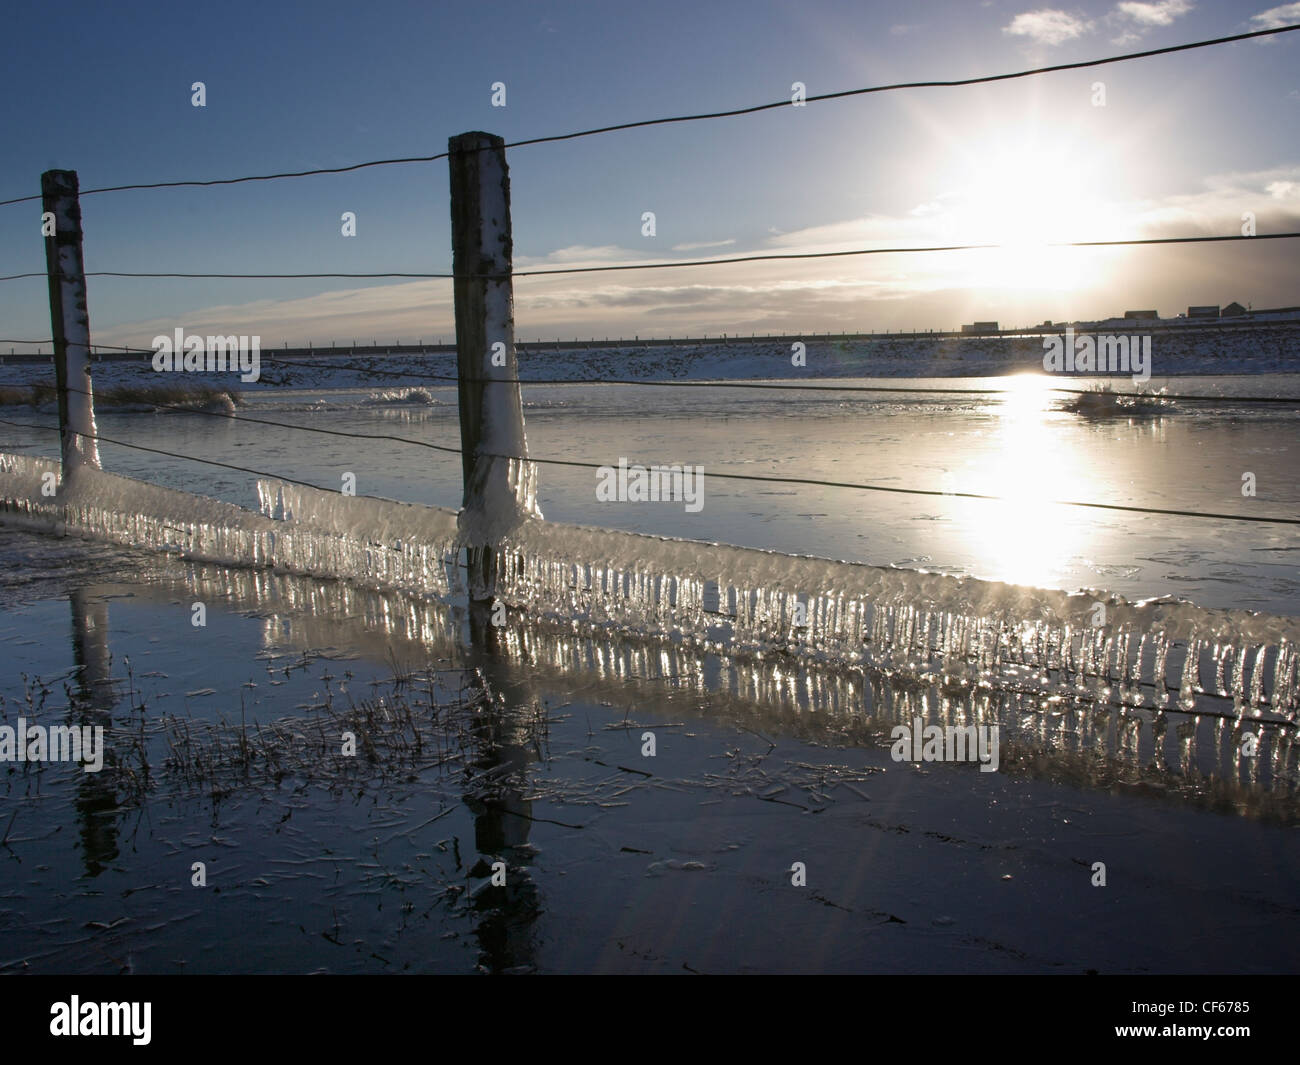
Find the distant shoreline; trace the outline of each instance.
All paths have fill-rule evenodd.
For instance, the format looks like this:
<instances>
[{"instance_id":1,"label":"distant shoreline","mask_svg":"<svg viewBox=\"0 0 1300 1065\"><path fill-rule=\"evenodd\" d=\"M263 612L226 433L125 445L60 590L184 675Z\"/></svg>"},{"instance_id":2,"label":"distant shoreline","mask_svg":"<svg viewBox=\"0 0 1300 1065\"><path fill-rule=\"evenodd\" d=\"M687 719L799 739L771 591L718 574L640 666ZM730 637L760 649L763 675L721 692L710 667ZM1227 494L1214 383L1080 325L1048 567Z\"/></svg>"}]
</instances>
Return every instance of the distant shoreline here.
<instances>
[{"instance_id":1,"label":"distant shoreline","mask_svg":"<svg viewBox=\"0 0 1300 1065\"><path fill-rule=\"evenodd\" d=\"M1116 318L1093 321L1056 322L986 333L935 330L860 332L819 331L783 334L721 334L693 337L516 339L515 348L520 353L527 352L700 347L749 344L923 342L953 340L980 342L1063 334L1068 327L1076 332L1170 335L1233 332L1250 329L1300 333L1300 310L1257 312L1239 317L1212 319L1132 319ZM263 358L373 357L456 353L454 341L433 343L355 345L350 342L296 347L276 346L263 340ZM11 344L11 352L0 352L0 364L45 361L53 357L47 347L24 353ZM92 344L94 359L106 361L133 361L152 350L143 346L127 351L100 349Z\"/></svg>"},{"instance_id":2,"label":"distant shoreline","mask_svg":"<svg viewBox=\"0 0 1300 1065\"><path fill-rule=\"evenodd\" d=\"M852 337L736 338L673 342L517 344L518 376L523 383L787 381L811 384L851 378L911 379L1000 377L1023 372L1044 372L1044 338L1060 336L1055 330L997 335L936 336L904 334ZM458 369L454 346L403 349L265 350L261 358L261 379L245 385L237 374L203 373L170 374L167 384L187 388L204 386L233 393L283 389L369 388L378 391L404 386L455 387ZM1196 376L1254 377L1300 373L1300 319L1291 321L1141 330L1121 321L1074 326L1075 336L1150 336L1150 376L1157 378ZM95 356L90 365L97 389L149 388L160 384L148 351L115 358ZM53 381L52 356L39 359L0 359L0 386L28 386ZM1132 373L1096 371L1054 374L1064 380L1103 378L1125 383Z\"/></svg>"}]
</instances>

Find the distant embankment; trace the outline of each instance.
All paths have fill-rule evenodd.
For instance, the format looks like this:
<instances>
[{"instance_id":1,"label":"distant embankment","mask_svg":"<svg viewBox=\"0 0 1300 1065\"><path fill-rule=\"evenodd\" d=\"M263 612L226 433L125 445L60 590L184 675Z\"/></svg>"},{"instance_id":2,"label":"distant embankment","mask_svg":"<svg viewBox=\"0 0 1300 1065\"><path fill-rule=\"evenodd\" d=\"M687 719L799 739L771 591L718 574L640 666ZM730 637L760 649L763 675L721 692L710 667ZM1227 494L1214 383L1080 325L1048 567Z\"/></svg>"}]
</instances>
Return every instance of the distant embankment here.
<instances>
[{"instance_id":1,"label":"distant embankment","mask_svg":"<svg viewBox=\"0 0 1300 1065\"><path fill-rule=\"evenodd\" d=\"M1210 340L1226 335L1241 341L1243 332L1253 331L1261 337L1300 337L1300 317L1262 318L1245 317L1204 321L1182 320L1113 320L1094 322L1055 323L976 334L939 330L920 331L840 332L815 331L786 334L721 334L681 337L554 339L515 341L520 354L532 352L643 348L694 348L763 343L786 347L794 343L868 344L885 341L891 343L955 340L984 346L1005 339L1063 334L1067 326L1077 332L1164 336ZM436 343L355 345L348 343L300 347L268 345L264 339L261 350L264 358L374 357L456 353L455 343ZM46 349L26 353L13 350L0 356L0 364L52 362L52 353ZM95 361L132 361L150 353L146 350L120 351L94 349Z\"/></svg>"}]
</instances>

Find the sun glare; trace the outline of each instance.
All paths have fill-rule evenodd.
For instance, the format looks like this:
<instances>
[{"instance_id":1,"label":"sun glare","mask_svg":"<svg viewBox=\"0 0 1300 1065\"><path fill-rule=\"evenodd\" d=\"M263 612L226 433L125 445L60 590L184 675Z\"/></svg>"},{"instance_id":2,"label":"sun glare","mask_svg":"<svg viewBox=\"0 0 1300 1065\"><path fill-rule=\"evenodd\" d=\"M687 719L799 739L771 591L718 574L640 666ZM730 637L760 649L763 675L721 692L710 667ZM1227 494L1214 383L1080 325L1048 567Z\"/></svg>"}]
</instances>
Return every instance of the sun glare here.
<instances>
[{"instance_id":1,"label":"sun glare","mask_svg":"<svg viewBox=\"0 0 1300 1065\"><path fill-rule=\"evenodd\" d=\"M957 189L945 221L954 243L998 244L1000 248L974 253L964 262L967 283L974 288L1073 291L1089 282L1096 257L1087 249L1051 247L1052 243L1103 236L1115 231L1113 214L1098 197L1095 156L1059 146L1010 146L994 144L965 162L966 170L953 184Z\"/></svg>"},{"instance_id":2,"label":"sun glare","mask_svg":"<svg viewBox=\"0 0 1300 1065\"><path fill-rule=\"evenodd\" d=\"M1004 386L1007 390L1003 400L1003 413L1007 419L1018 421L1029 419L1039 419L1045 409L1051 386L1049 378L1045 375L1033 373L1021 373L1004 378Z\"/></svg>"},{"instance_id":3,"label":"sun glare","mask_svg":"<svg viewBox=\"0 0 1300 1065\"><path fill-rule=\"evenodd\" d=\"M1042 374L1018 374L1004 379L1007 392L990 412L997 422L989 435L989 449L962 474L972 491L1001 497L1000 501L962 502L956 514L969 531L969 543L981 560L980 576L1029 585L1052 586L1060 580L1082 538L1080 523L1070 521L1050 499L1068 496L1088 477L1074 456L1065 449L1049 412L1051 380Z\"/></svg>"}]
</instances>

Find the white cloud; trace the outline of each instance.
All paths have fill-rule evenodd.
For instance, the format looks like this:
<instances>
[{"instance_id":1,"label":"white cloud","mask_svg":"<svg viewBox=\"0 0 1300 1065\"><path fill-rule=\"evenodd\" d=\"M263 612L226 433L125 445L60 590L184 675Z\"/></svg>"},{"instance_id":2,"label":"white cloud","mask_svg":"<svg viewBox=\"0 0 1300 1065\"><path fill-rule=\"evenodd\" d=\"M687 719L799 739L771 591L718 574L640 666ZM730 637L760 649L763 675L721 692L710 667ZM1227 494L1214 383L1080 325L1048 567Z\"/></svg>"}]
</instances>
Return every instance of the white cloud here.
<instances>
[{"instance_id":1,"label":"white cloud","mask_svg":"<svg viewBox=\"0 0 1300 1065\"><path fill-rule=\"evenodd\" d=\"M1029 37L1037 44L1055 46L1083 35L1092 28L1092 23L1078 16L1057 9L1044 9L1037 11L1022 13L1016 16L1009 25L1003 28L1003 32L1012 35Z\"/></svg>"},{"instance_id":2,"label":"white cloud","mask_svg":"<svg viewBox=\"0 0 1300 1065\"><path fill-rule=\"evenodd\" d=\"M1114 12L1117 16L1131 20L1145 27L1168 26L1177 18L1190 12L1195 7L1191 0L1126 0L1116 5Z\"/></svg>"},{"instance_id":3,"label":"white cloud","mask_svg":"<svg viewBox=\"0 0 1300 1065\"><path fill-rule=\"evenodd\" d=\"M1116 28L1116 35L1112 39L1112 43L1119 45L1129 44L1141 39L1151 29L1170 25L1178 18L1194 9L1193 0L1122 0L1105 17L1106 24Z\"/></svg>"},{"instance_id":4,"label":"white cloud","mask_svg":"<svg viewBox=\"0 0 1300 1065\"><path fill-rule=\"evenodd\" d=\"M1136 202L1128 206L1127 212L1137 232L1144 236L1208 234L1213 235L1229 235L1239 231L1242 212L1249 211L1261 214L1260 232L1294 230L1300 222L1300 164L1262 171L1216 174L1205 179L1203 188L1196 191L1168 196L1162 199ZM1263 211L1270 211L1268 226L1263 221Z\"/></svg>"},{"instance_id":5,"label":"white cloud","mask_svg":"<svg viewBox=\"0 0 1300 1065\"><path fill-rule=\"evenodd\" d=\"M1300 22L1300 3L1292 3L1273 8L1252 16L1251 22L1256 24L1256 28L1261 29L1275 28Z\"/></svg>"},{"instance_id":6,"label":"white cloud","mask_svg":"<svg viewBox=\"0 0 1300 1065\"><path fill-rule=\"evenodd\" d=\"M632 260L626 250L615 245L595 246L574 245L554 250L544 256L515 256L514 265L517 269L528 267L540 267L548 265L571 267L608 264Z\"/></svg>"}]
</instances>

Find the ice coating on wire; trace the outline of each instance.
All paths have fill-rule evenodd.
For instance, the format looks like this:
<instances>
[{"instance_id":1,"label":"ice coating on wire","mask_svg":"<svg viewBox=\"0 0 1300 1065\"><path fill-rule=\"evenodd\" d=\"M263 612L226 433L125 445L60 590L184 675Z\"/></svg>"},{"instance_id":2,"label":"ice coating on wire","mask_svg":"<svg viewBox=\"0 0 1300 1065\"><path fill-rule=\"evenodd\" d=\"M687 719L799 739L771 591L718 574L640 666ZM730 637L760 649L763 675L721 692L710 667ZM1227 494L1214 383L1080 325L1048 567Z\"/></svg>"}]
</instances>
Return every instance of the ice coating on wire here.
<instances>
[{"instance_id":1,"label":"ice coating on wire","mask_svg":"<svg viewBox=\"0 0 1300 1065\"><path fill-rule=\"evenodd\" d=\"M1229 700L1238 715L1296 717L1298 687L1296 652L1300 620L1248 611L1209 609L1170 599L1131 602L1117 596L1060 591L533 520L517 526L495 549L495 597L513 608L585 629L623 631L670 640L687 647L769 657L787 654L942 686L1039 692L1044 698L1103 700L1135 707L1199 710L1209 703ZM267 479L257 482L261 513L91 469L52 499L41 494L42 475L59 471L56 461L4 454L0 459L0 515L7 521L176 553L199 560L269 568L439 596L461 594L457 558L465 541L450 509L347 496Z\"/></svg>"}]
</instances>

